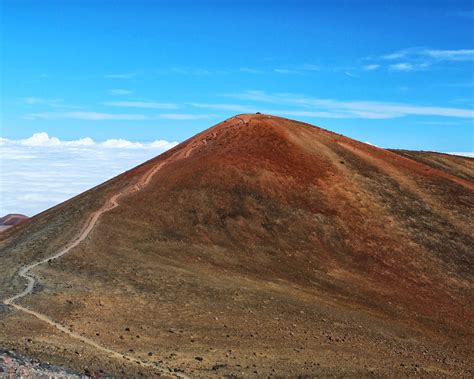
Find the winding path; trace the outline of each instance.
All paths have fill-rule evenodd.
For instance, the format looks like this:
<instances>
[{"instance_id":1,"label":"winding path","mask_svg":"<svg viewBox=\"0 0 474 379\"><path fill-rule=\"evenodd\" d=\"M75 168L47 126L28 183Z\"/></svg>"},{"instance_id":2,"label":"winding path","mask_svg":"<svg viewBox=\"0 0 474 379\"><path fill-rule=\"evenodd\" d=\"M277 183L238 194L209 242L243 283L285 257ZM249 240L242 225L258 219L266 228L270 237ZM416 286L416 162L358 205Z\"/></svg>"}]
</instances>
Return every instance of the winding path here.
<instances>
[{"instance_id":1,"label":"winding path","mask_svg":"<svg viewBox=\"0 0 474 379\"><path fill-rule=\"evenodd\" d=\"M126 355L105 347L90 339L72 331L66 327L56 322L46 315L40 313L15 303L15 301L31 294L36 283L37 279L30 271L35 268L52 260L59 258L67 253L80 244L92 231L100 217L105 213L119 206L118 199L124 197L140 190L149 184L154 175L165 165L175 158L181 159L189 157L195 146L194 145L182 152L178 152L159 164L155 166L141 177L138 182L125 188L125 189L109 198L103 206L98 210L91 214L82 230L76 238L59 252L40 261L31 264L20 269L17 275L27 281L27 286L23 291L7 299L3 300L4 304L31 315L46 323L73 338L77 339L114 358L123 359L134 362L142 366L151 367L167 375L172 375L188 379L187 375L181 372L173 372L169 369L152 362L141 361L134 357Z\"/></svg>"}]
</instances>

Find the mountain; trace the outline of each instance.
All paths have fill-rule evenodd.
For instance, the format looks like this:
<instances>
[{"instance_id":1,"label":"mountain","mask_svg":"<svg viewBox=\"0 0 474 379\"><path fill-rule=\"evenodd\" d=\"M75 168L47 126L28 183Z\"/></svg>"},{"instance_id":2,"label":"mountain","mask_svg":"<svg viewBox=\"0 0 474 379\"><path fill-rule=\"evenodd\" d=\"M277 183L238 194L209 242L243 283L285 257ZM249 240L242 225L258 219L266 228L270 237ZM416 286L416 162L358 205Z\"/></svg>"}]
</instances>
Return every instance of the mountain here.
<instances>
[{"instance_id":1,"label":"mountain","mask_svg":"<svg viewBox=\"0 0 474 379\"><path fill-rule=\"evenodd\" d=\"M474 159L439 154L384 150L311 125L277 117L259 114L231 117L157 157L0 235L0 297L7 300L0 312L0 346L71 369L121 376L158 375L209 377L388 376L472 377L473 301L473 249ZM31 269L24 265L42 261Z\"/></svg>"},{"instance_id":2,"label":"mountain","mask_svg":"<svg viewBox=\"0 0 474 379\"><path fill-rule=\"evenodd\" d=\"M0 218L0 231L4 230L10 227L14 226L23 221L27 219L28 219L28 217L24 215L20 214L9 214L5 216Z\"/></svg>"}]
</instances>

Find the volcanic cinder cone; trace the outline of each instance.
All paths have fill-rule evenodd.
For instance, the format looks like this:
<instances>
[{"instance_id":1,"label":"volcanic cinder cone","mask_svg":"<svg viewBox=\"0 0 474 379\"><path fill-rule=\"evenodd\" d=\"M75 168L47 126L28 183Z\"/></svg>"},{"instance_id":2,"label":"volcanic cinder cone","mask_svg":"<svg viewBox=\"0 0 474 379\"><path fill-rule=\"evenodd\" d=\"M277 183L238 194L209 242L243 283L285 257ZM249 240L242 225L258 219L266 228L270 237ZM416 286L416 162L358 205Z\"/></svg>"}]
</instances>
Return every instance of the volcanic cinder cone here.
<instances>
[{"instance_id":1,"label":"volcanic cinder cone","mask_svg":"<svg viewBox=\"0 0 474 379\"><path fill-rule=\"evenodd\" d=\"M16 302L39 313L106 348L139 360L141 364L112 356L62 332L31 315L5 307L0 315L0 345L58 364L121 376L164 374L145 362L192 376L312 377L317 376L403 376L410 375L472 377L473 299L472 288L474 268L473 249L474 160L442 154L385 150L300 122L259 114L235 116L201 133L152 160L1 234L0 239L0 289L5 298L22 291L26 283L15 274L20 266L49 257L75 239L89 220L110 198L124 192L117 200L118 206L101 214L86 238L65 255L30 271L39 280L36 290Z\"/></svg>"}]
</instances>

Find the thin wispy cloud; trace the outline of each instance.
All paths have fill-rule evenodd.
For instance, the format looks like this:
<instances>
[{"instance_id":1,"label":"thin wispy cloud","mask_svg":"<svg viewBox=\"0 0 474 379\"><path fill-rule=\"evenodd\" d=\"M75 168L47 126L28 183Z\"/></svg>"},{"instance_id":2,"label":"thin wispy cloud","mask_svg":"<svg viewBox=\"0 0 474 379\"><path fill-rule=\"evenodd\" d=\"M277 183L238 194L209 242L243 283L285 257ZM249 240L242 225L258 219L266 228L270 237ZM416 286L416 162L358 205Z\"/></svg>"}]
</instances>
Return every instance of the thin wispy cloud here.
<instances>
[{"instance_id":1,"label":"thin wispy cloud","mask_svg":"<svg viewBox=\"0 0 474 379\"><path fill-rule=\"evenodd\" d=\"M154 102L150 101L113 101L111 102L104 102L103 104L108 106L119 107L143 108L148 109L178 109L179 107L177 104L173 103Z\"/></svg>"},{"instance_id":2,"label":"thin wispy cloud","mask_svg":"<svg viewBox=\"0 0 474 379\"><path fill-rule=\"evenodd\" d=\"M300 74L301 72L297 70L282 68L276 68L273 70L275 73L282 74Z\"/></svg>"},{"instance_id":3,"label":"thin wispy cloud","mask_svg":"<svg viewBox=\"0 0 474 379\"><path fill-rule=\"evenodd\" d=\"M52 99L41 98L32 96L28 97L25 97L21 99L25 104L30 105L39 105L37 104L44 105L55 106L61 104L63 100L61 99L56 98Z\"/></svg>"},{"instance_id":4,"label":"thin wispy cloud","mask_svg":"<svg viewBox=\"0 0 474 379\"><path fill-rule=\"evenodd\" d=\"M77 109L81 108L80 106L65 104L63 99L57 98L44 98L32 96L24 97L19 100L23 103L28 106L45 106L53 108L72 109Z\"/></svg>"},{"instance_id":5,"label":"thin wispy cloud","mask_svg":"<svg viewBox=\"0 0 474 379\"><path fill-rule=\"evenodd\" d=\"M32 120L37 119L47 120L62 119L91 120L89 121L112 120L145 120L149 118L148 116L140 114L118 114L110 113L88 112L44 112L40 113L31 113L23 116L23 118Z\"/></svg>"},{"instance_id":6,"label":"thin wispy cloud","mask_svg":"<svg viewBox=\"0 0 474 379\"><path fill-rule=\"evenodd\" d=\"M278 67L262 69L258 69L246 67L243 67L238 70L241 72L253 74L278 74L289 75L294 74L299 75L312 72L318 71L322 70L320 66L314 64L304 63L306 64L294 65L286 67Z\"/></svg>"},{"instance_id":7,"label":"thin wispy cloud","mask_svg":"<svg viewBox=\"0 0 474 379\"><path fill-rule=\"evenodd\" d=\"M416 68L415 67L414 65L410 63L402 62L403 63L398 63L389 65L389 69L395 71L406 71L404 72L412 71Z\"/></svg>"},{"instance_id":8,"label":"thin wispy cloud","mask_svg":"<svg viewBox=\"0 0 474 379\"><path fill-rule=\"evenodd\" d=\"M344 74L349 77L353 78L357 78L359 77L358 75L353 73L354 72L346 71L345 70Z\"/></svg>"},{"instance_id":9,"label":"thin wispy cloud","mask_svg":"<svg viewBox=\"0 0 474 379\"><path fill-rule=\"evenodd\" d=\"M474 49L462 49L460 50L426 50L424 53L428 56L439 60L456 61L474 61Z\"/></svg>"},{"instance_id":10,"label":"thin wispy cloud","mask_svg":"<svg viewBox=\"0 0 474 379\"><path fill-rule=\"evenodd\" d=\"M348 118L347 114L334 112L322 111L308 111L302 110L268 109L262 109L261 112L265 114L269 114L279 116L290 117L325 118L329 118L333 119L344 118Z\"/></svg>"},{"instance_id":11,"label":"thin wispy cloud","mask_svg":"<svg viewBox=\"0 0 474 379\"><path fill-rule=\"evenodd\" d=\"M107 92L112 95L127 95L132 94L132 91L124 89L109 89Z\"/></svg>"},{"instance_id":12,"label":"thin wispy cloud","mask_svg":"<svg viewBox=\"0 0 474 379\"><path fill-rule=\"evenodd\" d=\"M377 70L382 66L378 64L369 64L364 66L363 65L363 70L368 71L373 71Z\"/></svg>"},{"instance_id":13,"label":"thin wispy cloud","mask_svg":"<svg viewBox=\"0 0 474 379\"><path fill-rule=\"evenodd\" d=\"M383 56L384 59L394 60L395 59L405 59L415 61L424 61L428 60L432 62L433 61L470 61L474 60L474 49L445 49L413 48L409 48L404 50L398 51L388 55Z\"/></svg>"},{"instance_id":14,"label":"thin wispy cloud","mask_svg":"<svg viewBox=\"0 0 474 379\"><path fill-rule=\"evenodd\" d=\"M368 57L364 59L374 62L361 67L367 71L371 71L368 67L375 67L379 68L384 67L392 71L408 72L424 70L436 65L444 63L470 62L474 61L474 49L445 49L413 48L408 48L383 55L379 57Z\"/></svg>"},{"instance_id":15,"label":"thin wispy cloud","mask_svg":"<svg viewBox=\"0 0 474 379\"><path fill-rule=\"evenodd\" d=\"M275 73L282 74L295 74L299 75L306 74L313 72L321 71L321 67L319 65L311 64L306 63L306 64L295 65L288 67L278 67L271 70Z\"/></svg>"},{"instance_id":16,"label":"thin wispy cloud","mask_svg":"<svg viewBox=\"0 0 474 379\"><path fill-rule=\"evenodd\" d=\"M265 109L261 107L260 108L252 105L228 104L229 103L189 103L194 107L234 112L241 113L253 113L260 112L268 114L283 116L315 117L336 118L342 118L344 115L338 115L333 113L325 112L316 112L300 110L292 110L270 109Z\"/></svg>"},{"instance_id":17,"label":"thin wispy cloud","mask_svg":"<svg viewBox=\"0 0 474 379\"><path fill-rule=\"evenodd\" d=\"M397 51L399 52L395 52L388 54L384 55L380 58L387 60L394 60L403 58L407 55L407 51Z\"/></svg>"},{"instance_id":18,"label":"thin wispy cloud","mask_svg":"<svg viewBox=\"0 0 474 379\"><path fill-rule=\"evenodd\" d=\"M470 118L474 118L474 110L470 109L455 108L428 106L415 105L399 103L388 103L373 101L344 101L332 99L327 99L315 98L297 94L285 93L281 94L277 93L267 93L263 91L246 91L246 92L227 95L227 97L243 100L260 102L291 106L303 107L307 113L306 116L311 117L311 112L315 112L320 115L316 117L351 118L386 119L403 117L413 115L451 117Z\"/></svg>"}]
</instances>

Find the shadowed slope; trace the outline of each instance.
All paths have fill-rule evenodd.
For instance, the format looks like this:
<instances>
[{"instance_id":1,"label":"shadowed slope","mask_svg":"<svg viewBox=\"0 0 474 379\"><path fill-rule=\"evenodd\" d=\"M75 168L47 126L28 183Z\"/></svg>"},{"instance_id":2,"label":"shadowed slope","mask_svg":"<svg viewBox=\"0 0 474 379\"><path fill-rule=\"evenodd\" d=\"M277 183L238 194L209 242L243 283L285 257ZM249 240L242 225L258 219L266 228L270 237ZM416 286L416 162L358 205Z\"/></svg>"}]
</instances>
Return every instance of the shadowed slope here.
<instances>
[{"instance_id":1,"label":"shadowed slope","mask_svg":"<svg viewBox=\"0 0 474 379\"><path fill-rule=\"evenodd\" d=\"M472 374L468 359L473 331L472 283L473 271L472 205L474 198L472 160L379 149L303 123L264 115L239 115L210 128L159 157L52 211L51 219L71 218L75 207L81 202L73 223L57 226L69 234L94 208L86 204L96 204L171 156L184 159L172 159L157 172L147 187L122 199L119 206L102 216L89 237L62 259L36 269L44 288L21 303L117 351L129 352L146 361L157 356L168 366L182 368L193 375L229 374L272 375L368 375L372 370L384 375L423 370L429 375ZM30 250L25 247L59 244L53 236L44 242L38 217L3 238L2 258L15 265L16 251L26 257ZM17 330L8 329L13 322L28 326L30 333L42 335L39 326L32 326L15 314L6 312L7 341L13 345L20 337ZM94 365L114 372L136 373L134 365L115 366L104 356ZM37 345L35 352L45 345L76 346L62 336ZM76 367L92 353L85 349L80 357L72 355L72 364ZM70 353L52 354L58 360Z\"/></svg>"}]
</instances>

